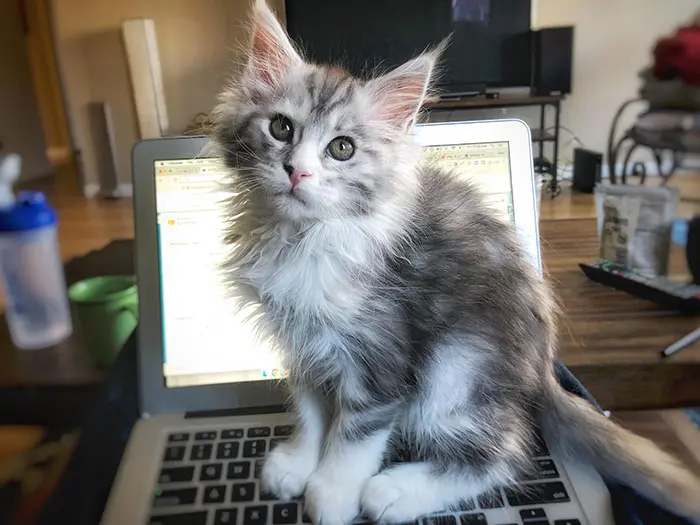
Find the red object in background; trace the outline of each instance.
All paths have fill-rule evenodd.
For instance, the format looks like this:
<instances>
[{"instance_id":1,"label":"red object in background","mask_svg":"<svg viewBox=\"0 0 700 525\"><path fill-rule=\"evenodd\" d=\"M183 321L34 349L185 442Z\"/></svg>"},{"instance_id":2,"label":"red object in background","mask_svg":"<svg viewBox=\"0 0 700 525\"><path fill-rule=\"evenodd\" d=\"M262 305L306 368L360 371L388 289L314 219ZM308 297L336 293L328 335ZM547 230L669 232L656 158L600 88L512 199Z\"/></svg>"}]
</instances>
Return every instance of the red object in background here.
<instances>
[{"instance_id":1,"label":"red object in background","mask_svg":"<svg viewBox=\"0 0 700 525\"><path fill-rule=\"evenodd\" d=\"M678 29L674 36L661 39L654 48L654 63L653 72L655 77L664 80L679 78L688 85L700 86L700 25L696 25Z\"/></svg>"}]
</instances>

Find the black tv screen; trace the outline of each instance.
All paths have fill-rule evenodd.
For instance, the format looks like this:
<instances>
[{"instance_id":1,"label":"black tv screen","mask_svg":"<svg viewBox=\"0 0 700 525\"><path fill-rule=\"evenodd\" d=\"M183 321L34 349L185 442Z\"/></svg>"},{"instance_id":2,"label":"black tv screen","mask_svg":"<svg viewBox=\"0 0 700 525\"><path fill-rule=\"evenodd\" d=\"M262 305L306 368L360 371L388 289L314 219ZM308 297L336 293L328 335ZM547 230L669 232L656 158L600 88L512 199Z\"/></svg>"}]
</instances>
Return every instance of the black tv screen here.
<instances>
[{"instance_id":1,"label":"black tv screen","mask_svg":"<svg viewBox=\"0 0 700 525\"><path fill-rule=\"evenodd\" d=\"M299 43L312 61L342 65L353 74L364 76L377 68L386 69L400 64L451 34L451 43L443 58L441 75L438 80L440 87L449 93L466 91L478 86L491 87L526 86L530 84L530 52L529 37L531 0L286 0L287 29L292 38Z\"/></svg>"}]
</instances>

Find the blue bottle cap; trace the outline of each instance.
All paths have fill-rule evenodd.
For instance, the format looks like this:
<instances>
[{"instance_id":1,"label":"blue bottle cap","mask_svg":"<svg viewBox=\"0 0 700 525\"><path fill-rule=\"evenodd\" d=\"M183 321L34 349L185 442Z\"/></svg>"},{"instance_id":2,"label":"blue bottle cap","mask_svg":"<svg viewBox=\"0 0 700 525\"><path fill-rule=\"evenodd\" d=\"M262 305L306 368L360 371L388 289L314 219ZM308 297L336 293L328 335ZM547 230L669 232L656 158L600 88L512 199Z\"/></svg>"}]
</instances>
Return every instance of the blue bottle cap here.
<instances>
[{"instance_id":1,"label":"blue bottle cap","mask_svg":"<svg viewBox=\"0 0 700 525\"><path fill-rule=\"evenodd\" d=\"M14 232L35 229L57 225L57 215L55 210L48 202L45 195L41 192L35 191L22 191L17 194L16 202L10 207L5 209L0 209L0 232Z\"/></svg>"}]
</instances>

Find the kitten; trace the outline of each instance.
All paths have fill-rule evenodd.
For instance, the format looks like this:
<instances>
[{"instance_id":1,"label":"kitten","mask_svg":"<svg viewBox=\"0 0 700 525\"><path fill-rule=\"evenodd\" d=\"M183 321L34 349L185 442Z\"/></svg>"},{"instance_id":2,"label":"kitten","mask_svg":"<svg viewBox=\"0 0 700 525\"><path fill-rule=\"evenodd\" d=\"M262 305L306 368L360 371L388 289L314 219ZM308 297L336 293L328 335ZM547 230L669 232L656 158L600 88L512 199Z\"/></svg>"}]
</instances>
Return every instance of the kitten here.
<instances>
[{"instance_id":1,"label":"kitten","mask_svg":"<svg viewBox=\"0 0 700 525\"><path fill-rule=\"evenodd\" d=\"M494 218L475 188L422 161L409 133L428 90L438 52L427 52L381 77L360 81L339 69L306 63L262 0L254 5L248 65L223 96L216 114L216 143L231 170L228 235L231 253L224 266L232 294L258 307L260 329L273 336L283 350L290 369L289 385L299 422L295 436L272 451L261 474L267 488L285 500L304 494L307 510L315 523L344 525L361 511L378 522L405 522L448 507L500 485L511 483L532 467L530 458L538 426L558 453L595 465L600 471L687 516L700 516L700 483L677 462L648 441L623 430L559 386L554 374L555 312L547 289L526 260L510 226ZM398 450L407 454L411 461L383 465Z\"/></svg>"}]
</instances>

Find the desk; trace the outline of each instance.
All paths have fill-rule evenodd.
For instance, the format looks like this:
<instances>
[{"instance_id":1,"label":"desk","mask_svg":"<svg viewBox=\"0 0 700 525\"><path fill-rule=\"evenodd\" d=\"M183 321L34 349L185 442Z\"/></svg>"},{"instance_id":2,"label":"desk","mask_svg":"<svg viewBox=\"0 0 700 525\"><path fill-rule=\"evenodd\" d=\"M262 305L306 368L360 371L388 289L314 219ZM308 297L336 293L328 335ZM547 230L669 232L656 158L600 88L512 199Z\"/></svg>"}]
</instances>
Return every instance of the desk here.
<instances>
[{"instance_id":1,"label":"desk","mask_svg":"<svg viewBox=\"0 0 700 525\"><path fill-rule=\"evenodd\" d=\"M560 358L582 381L606 409L649 409L684 406L700 406L700 344L696 344L663 361L659 356L661 349L697 327L697 319L662 311L653 304L589 281L577 267L577 263L595 260L597 252L595 219L542 220L541 233L545 265L563 310L560 322ZM50 349L27 352L16 351L9 342L3 320L0 329L0 415L7 410L22 411L21 404L30 402L30 410L43 410L44 417L49 417L60 403L60 397L72 392L71 401L86 403L94 386L102 379L102 373L94 368L82 351L77 337ZM66 270L69 283L91 275L133 272L133 242L116 240L104 249L67 263Z\"/></svg>"},{"instance_id":2,"label":"desk","mask_svg":"<svg viewBox=\"0 0 700 525\"><path fill-rule=\"evenodd\" d=\"M577 263L596 260L598 250L595 219L541 221L543 259L563 311L559 326L559 357L583 383L606 410L651 409L687 406L700 406L700 343L695 343L673 357L661 359L660 351L697 327L698 317L685 317L673 312L661 310L654 304L590 281L577 267ZM674 252L671 261L671 272L683 269L684 261L682 252Z\"/></svg>"}]
</instances>

